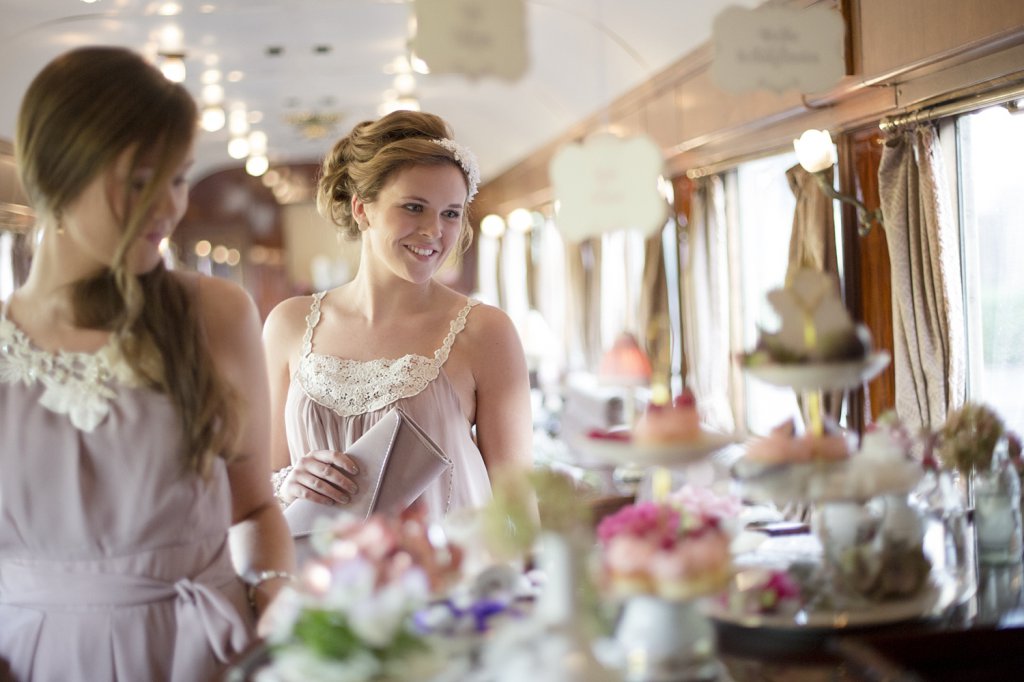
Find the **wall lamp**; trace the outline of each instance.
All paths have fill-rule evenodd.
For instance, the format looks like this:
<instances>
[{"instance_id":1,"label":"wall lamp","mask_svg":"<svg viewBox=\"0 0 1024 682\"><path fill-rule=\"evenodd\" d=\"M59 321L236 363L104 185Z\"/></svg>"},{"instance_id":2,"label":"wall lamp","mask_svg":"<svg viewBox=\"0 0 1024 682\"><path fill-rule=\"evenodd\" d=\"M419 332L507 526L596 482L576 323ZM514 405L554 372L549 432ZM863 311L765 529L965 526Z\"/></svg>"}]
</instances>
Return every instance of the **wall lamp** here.
<instances>
[{"instance_id":1,"label":"wall lamp","mask_svg":"<svg viewBox=\"0 0 1024 682\"><path fill-rule=\"evenodd\" d=\"M828 131L811 129L804 132L800 138L794 140L794 147L799 163L815 180L823 192L829 197L856 206L858 221L858 234L863 237L869 233L875 222L884 228L882 209L868 210L865 204L853 196L838 192L824 172L833 167L837 160L835 147Z\"/></svg>"}]
</instances>

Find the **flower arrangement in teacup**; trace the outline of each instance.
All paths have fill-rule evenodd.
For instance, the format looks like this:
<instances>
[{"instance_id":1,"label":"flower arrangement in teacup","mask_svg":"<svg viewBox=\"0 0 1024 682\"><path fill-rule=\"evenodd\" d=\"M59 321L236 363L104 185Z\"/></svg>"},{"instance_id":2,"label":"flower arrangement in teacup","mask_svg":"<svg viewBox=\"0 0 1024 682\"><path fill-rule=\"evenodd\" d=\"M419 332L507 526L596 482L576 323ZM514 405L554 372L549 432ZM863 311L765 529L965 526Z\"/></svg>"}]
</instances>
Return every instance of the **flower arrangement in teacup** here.
<instances>
[{"instance_id":1,"label":"flower arrangement in teacup","mask_svg":"<svg viewBox=\"0 0 1024 682\"><path fill-rule=\"evenodd\" d=\"M965 476L973 472L986 472L991 468L995 449L1004 432L1004 424L999 415L990 407L981 403L967 402L962 407L951 412L937 434L936 443L938 457L942 465L950 469L955 469Z\"/></svg>"},{"instance_id":2,"label":"flower arrangement in teacup","mask_svg":"<svg viewBox=\"0 0 1024 682\"><path fill-rule=\"evenodd\" d=\"M256 682L363 682L380 680L433 679L445 666L445 657L431 638L415 626L414 615L426 607L433 596L440 594L458 578L461 552L457 547L431 541L427 522L416 509L396 518L375 515L364 521L345 514L322 524L314 530L314 546L320 555L306 562L296 585L285 588L273 604L268 639L272 663L257 675Z\"/></svg>"},{"instance_id":3,"label":"flower arrangement in teacup","mask_svg":"<svg viewBox=\"0 0 1024 682\"><path fill-rule=\"evenodd\" d=\"M787 614L795 614L802 605L802 590L797 580L786 571L780 568L760 567L755 566L738 572L728 591L721 596L723 607L732 614L749 616Z\"/></svg>"},{"instance_id":4,"label":"flower arrangement in teacup","mask_svg":"<svg viewBox=\"0 0 1024 682\"><path fill-rule=\"evenodd\" d=\"M600 545L603 580L613 595L624 597L641 594L649 594L668 599L688 599L712 594L724 588L731 574L730 536L725 526L738 515L740 505L737 499L719 496L706 489L685 486L662 502L639 502L625 507L602 520L597 530Z\"/></svg>"}]
</instances>

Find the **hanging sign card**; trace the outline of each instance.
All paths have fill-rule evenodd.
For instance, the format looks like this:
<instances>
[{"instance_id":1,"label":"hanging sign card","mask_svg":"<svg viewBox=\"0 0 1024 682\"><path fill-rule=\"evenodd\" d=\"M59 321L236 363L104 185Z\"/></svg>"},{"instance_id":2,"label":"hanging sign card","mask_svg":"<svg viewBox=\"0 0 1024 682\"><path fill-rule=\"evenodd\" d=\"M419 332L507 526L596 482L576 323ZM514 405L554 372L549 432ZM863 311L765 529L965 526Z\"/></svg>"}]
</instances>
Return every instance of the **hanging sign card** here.
<instances>
[{"instance_id":1,"label":"hanging sign card","mask_svg":"<svg viewBox=\"0 0 1024 682\"><path fill-rule=\"evenodd\" d=\"M845 75L844 54L845 26L840 13L825 7L811 7L800 9L776 7L749 10L731 6L718 14L713 23L713 58L711 74L716 85L724 91L736 93L765 89L780 93L792 89L802 92L820 92L833 86Z\"/></svg>"},{"instance_id":2,"label":"hanging sign card","mask_svg":"<svg viewBox=\"0 0 1024 682\"><path fill-rule=\"evenodd\" d=\"M571 143L558 150L552 159L549 170L557 207L556 224L568 240L578 241L617 229L637 229L648 235L662 227L667 216L667 204L658 190L658 178L663 169L663 158L656 144L647 135L623 138L603 132L590 137L581 144Z\"/></svg>"},{"instance_id":3,"label":"hanging sign card","mask_svg":"<svg viewBox=\"0 0 1024 682\"><path fill-rule=\"evenodd\" d=\"M412 51L427 64L432 73L459 73L474 78L491 74L514 82L524 74L528 66L525 23L525 0L415 0L416 35L411 40Z\"/></svg>"}]
</instances>

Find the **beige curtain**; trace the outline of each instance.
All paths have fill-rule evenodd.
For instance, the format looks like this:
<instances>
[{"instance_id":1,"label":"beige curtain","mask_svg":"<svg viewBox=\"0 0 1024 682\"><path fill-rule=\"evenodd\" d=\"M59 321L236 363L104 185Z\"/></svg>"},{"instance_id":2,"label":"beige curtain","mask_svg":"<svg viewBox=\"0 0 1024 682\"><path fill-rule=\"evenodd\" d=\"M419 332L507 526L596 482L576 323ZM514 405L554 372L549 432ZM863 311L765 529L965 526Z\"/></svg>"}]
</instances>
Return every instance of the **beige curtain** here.
<instances>
[{"instance_id":1,"label":"beige curtain","mask_svg":"<svg viewBox=\"0 0 1024 682\"><path fill-rule=\"evenodd\" d=\"M640 342L645 349L650 359L652 367L652 385L660 385L668 388L671 384L671 339L667 279L664 256L662 230L645 240L644 266L642 278L637 326L640 333Z\"/></svg>"},{"instance_id":2,"label":"beige curtain","mask_svg":"<svg viewBox=\"0 0 1024 682\"><path fill-rule=\"evenodd\" d=\"M786 282L790 283L795 272L801 269L811 269L831 274L838 291L839 287L837 247L835 237L833 200L823 192L813 176L797 164L786 172L787 180L796 200L790 243ZM826 173L826 181L832 183L832 170Z\"/></svg>"},{"instance_id":3,"label":"beige curtain","mask_svg":"<svg viewBox=\"0 0 1024 682\"><path fill-rule=\"evenodd\" d=\"M600 238L576 242L566 242L565 247L568 287L566 307L569 323L566 328L567 353L569 360L569 369L579 369L596 372L601 358L600 310L601 288L600 268L601 252Z\"/></svg>"},{"instance_id":4,"label":"beige curtain","mask_svg":"<svg viewBox=\"0 0 1024 682\"><path fill-rule=\"evenodd\" d=\"M811 269L831 275L836 291L841 293L838 265L838 255L835 234L833 199L824 193L814 176L798 164L788 170L786 174L789 185L796 201L790 241L789 256L786 275L786 284L790 283L798 270ZM833 421L838 421L841 414L844 391L825 392L824 399L824 409ZM833 183L833 174L831 168L824 173L826 182Z\"/></svg>"},{"instance_id":5,"label":"beige curtain","mask_svg":"<svg viewBox=\"0 0 1024 682\"><path fill-rule=\"evenodd\" d=\"M888 137L879 168L879 191L891 264L897 413L911 427L937 428L944 420L948 411L962 405L965 393L965 341L957 223L951 207L945 170L935 131L930 125L913 130L896 132Z\"/></svg>"},{"instance_id":6,"label":"beige curtain","mask_svg":"<svg viewBox=\"0 0 1024 682\"><path fill-rule=\"evenodd\" d=\"M735 429L735 415L731 402L732 371L730 316L727 224L724 187L720 176L711 176L697 181L692 200L691 217L686 233L687 241L683 275L683 337L688 369L687 384L694 392L704 418L710 427L730 432Z\"/></svg>"}]
</instances>

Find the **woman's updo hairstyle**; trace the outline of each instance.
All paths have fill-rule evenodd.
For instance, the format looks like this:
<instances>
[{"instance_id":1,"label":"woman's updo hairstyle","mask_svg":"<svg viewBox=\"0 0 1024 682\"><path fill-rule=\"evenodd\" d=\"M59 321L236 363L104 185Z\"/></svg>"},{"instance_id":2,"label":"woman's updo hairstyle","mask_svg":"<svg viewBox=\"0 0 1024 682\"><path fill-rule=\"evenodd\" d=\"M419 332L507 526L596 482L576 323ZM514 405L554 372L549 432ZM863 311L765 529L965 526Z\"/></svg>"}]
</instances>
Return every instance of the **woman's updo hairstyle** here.
<instances>
[{"instance_id":1,"label":"woman's updo hairstyle","mask_svg":"<svg viewBox=\"0 0 1024 682\"><path fill-rule=\"evenodd\" d=\"M446 122L438 116L429 113L399 110L374 121L363 121L354 126L350 133L338 141L323 162L317 189L317 207L320 214L334 223L346 238L357 241L362 234L352 214L351 201L355 195L368 204L376 201L385 185L394 173L411 166L452 164L465 175L465 171L452 151L433 140L452 139L452 133ZM464 210L458 248L462 254L471 244L472 232L469 226L468 212ZM467 189L471 183L467 177Z\"/></svg>"}]
</instances>

